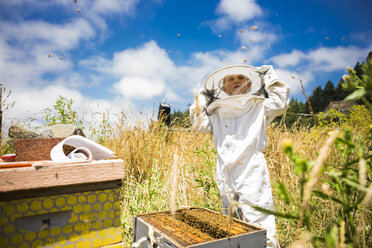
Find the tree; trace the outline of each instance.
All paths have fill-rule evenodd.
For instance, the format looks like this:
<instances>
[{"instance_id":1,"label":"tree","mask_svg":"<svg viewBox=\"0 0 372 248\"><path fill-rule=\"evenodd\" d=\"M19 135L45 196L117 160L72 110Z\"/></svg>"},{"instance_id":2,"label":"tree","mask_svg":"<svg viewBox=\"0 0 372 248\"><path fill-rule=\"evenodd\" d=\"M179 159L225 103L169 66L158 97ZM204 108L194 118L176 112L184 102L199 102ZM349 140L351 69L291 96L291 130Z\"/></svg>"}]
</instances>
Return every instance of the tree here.
<instances>
[{"instance_id":1,"label":"tree","mask_svg":"<svg viewBox=\"0 0 372 248\"><path fill-rule=\"evenodd\" d=\"M292 98L289 104L288 111L288 112L295 113L306 113L306 107L305 103L302 102Z\"/></svg>"},{"instance_id":2,"label":"tree","mask_svg":"<svg viewBox=\"0 0 372 248\"><path fill-rule=\"evenodd\" d=\"M337 88L335 90L336 93L335 94L334 100L338 101L339 100L344 100L348 94L348 92L344 89L343 85L344 83L341 79L338 83Z\"/></svg>"},{"instance_id":3,"label":"tree","mask_svg":"<svg viewBox=\"0 0 372 248\"><path fill-rule=\"evenodd\" d=\"M174 112L170 114L171 124L173 126L189 127L190 126L189 113L189 108L188 108L183 112L179 110L175 111Z\"/></svg>"},{"instance_id":4,"label":"tree","mask_svg":"<svg viewBox=\"0 0 372 248\"><path fill-rule=\"evenodd\" d=\"M329 80L328 81L324 87L324 95L328 97L329 99L333 100L336 92L334 84Z\"/></svg>"},{"instance_id":5,"label":"tree","mask_svg":"<svg viewBox=\"0 0 372 248\"><path fill-rule=\"evenodd\" d=\"M354 69L356 73L357 76L360 77L363 75L362 66L364 63L363 61L361 65L358 61L357 63L354 67Z\"/></svg>"},{"instance_id":6,"label":"tree","mask_svg":"<svg viewBox=\"0 0 372 248\"><path fill-rule=\"evenodd\" d=\"M372 58L372 51L370 51L366 59L366 63L369 63Z\"/></svg>"},{"instance_id":7,"label":"tree","mask_svg":"<svg viewBox=\"0 0 372 248\"><path fill-rule=\"evenodd\" d=\"M335 100L336 92L336 90L333 84L329 79L328 81L324 87L323 94L324 104L322 109L324 110L329 104L331 101Z\"/></svg>"},{"instance_id":8,"label":"tree","mask_svg":"<svg viewBox=\"0 0 372 248\"><path fill-rule=\"evenodd\" d=\"M313 109L314 112L317 113L324 110L325 102L326 102L324 98L323 91L320 85L313 90L313 91L311 96L309 97L311 105L312 105ZM307 106L308 108L308 103Z\"/></svg>"}]
</instances>

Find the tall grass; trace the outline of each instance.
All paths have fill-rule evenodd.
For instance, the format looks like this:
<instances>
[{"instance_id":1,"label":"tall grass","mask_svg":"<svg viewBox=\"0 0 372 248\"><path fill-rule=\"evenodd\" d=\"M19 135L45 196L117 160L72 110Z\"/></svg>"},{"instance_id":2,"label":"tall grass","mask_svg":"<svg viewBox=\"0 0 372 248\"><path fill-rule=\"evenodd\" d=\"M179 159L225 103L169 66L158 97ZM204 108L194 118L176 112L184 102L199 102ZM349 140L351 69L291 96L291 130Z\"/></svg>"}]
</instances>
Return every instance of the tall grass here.
<instances>
[{"instance_id":1,"label":"tall grass","mask_svg":"<svg viewBox=\"0 0 372 248\"><path fill-rule=\"evenodd\" d=\"M201 206L220 211L221 209L217 188L214 184L215 153L213 153L212 135L198 133L189 129L179 128L170 129L158 122L154 122L148 127L139 128L140 122L136 128L119 125L115 131L115 137L106 141L105 145L115 151L120 159L124 159L126 175L123 180L122 203L123 240L130 248L132 236L132 215L168 210L182 206ZM174 182L175 176L178 180Z\"/></svg>"},{"instance_id":2,"label":"tall grass","mask_svg":"<svg viewBox=\"0 0 372 248\"><path fill-rule=\"evenodd\" d=\"M122 197L121 201L122 205L123 240L127 247L131 246L133 232L132 225L132 219L134 215L145 213L162 211L183 206L194 206L205 207L222 212L220 200L215 180L215 167L216 155L213 145L213 136L209 134L204 134L183 127L169 128L157 122L153 122L150 126L145 128L139 123L135 127L127 127L122 124L116 126L105 145L115 151L125 162L126 175L123 180ZM334 126L309 127L295 126L289 130L284 126L273 124L266 129L268 144L264 151L271 177L273 188L280 186L279 181L287 186L292 205L288 205L282 202L277 192L273 190L274 203L277 211L282 213L294 211L296 206L301 206L300 177L296 174L289 158L283 151L283 141L291 139L291 144L296 150L296 154L311 162L316 160L322 147L326 144L329 132L334 129ZM311 230L317 230L321 233L325 233L328 225L336 221L339 217L340 206L331 201L312 197L311 202ZM299 225L297 221L277 218L277 234L282 246L286 247L294 243L299 236L304 237L304 228ZM341 163L341 158L337 155L336 148L328 144L327 151L327 158L322 162L330 166L338 167ZM361 211L356 212L356 219L364 225L372 220L371 211L368 210L362 219ZM358 131L365 132L369 124L365 123L361 126L355 126L354 133ZM321 190L324 185L318 180L311 186ZM175 178L171 175L177 175L177 183L171 180ZM364 240L365 245L360 247L367 247L369 240ZM175 201L170 199L176 195Z\"/></svg>"}]
</instances>

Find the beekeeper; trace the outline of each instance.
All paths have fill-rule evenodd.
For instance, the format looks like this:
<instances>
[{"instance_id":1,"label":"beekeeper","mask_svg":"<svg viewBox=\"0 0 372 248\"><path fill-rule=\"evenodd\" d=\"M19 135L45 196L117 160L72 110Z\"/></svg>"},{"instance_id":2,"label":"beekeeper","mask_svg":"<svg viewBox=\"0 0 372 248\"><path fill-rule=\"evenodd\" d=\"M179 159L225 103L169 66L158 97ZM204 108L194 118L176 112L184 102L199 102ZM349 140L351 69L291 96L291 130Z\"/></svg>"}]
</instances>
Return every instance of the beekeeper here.
<instances>
[{"instance_id":1,"label":"beekeeper","mask_svg":"<svg viewBox=\"0 0 372 248\"><path fill-rule=\"evenodd\" d=\"M231 202L238 202L237 214L241 213L241 219L249 223L259 225L267 230L267 247L276 247L276 242L274 236L276 232L274 215L265 215L250 206L259 206L266 209L274 210L269 172L262 152L266 146L267 142L265 134L265 127L269 125L275 117L284 113L289 105L289 87L283 82L279 80L272 66L266 65L259 67L254 67L246 65L234 65L219 69L207 77L202 88L195 96L195 101L190 108L190 116L194 129L204 132L213 132L215 148L217 152L217 166L216 179L222 202L224 214L226 215Z\"/></svg>"}]
</instances>

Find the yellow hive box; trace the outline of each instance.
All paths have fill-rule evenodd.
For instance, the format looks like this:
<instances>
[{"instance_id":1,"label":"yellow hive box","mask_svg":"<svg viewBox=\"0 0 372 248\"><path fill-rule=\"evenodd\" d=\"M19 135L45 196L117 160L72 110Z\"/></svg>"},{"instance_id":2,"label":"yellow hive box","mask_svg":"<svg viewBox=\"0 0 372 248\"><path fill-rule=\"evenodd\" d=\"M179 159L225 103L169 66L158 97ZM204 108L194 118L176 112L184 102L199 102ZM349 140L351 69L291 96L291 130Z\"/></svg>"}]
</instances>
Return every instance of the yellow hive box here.
<instances>
[{"instance_id":1,"label":"yellow hive box","mask_svg":"<svg viewBox=\"0 0 372 248\"><path fill-rule=\"evenodd\" d=\"M121 180L124 176L124 164L122 160L108 160L82 164L68 165L51 165L39 168L34 167L5 169L0 169L0 247L85 247L116 247L122 247L121 240L120 195Z\"/></svg>"}]
</instances>

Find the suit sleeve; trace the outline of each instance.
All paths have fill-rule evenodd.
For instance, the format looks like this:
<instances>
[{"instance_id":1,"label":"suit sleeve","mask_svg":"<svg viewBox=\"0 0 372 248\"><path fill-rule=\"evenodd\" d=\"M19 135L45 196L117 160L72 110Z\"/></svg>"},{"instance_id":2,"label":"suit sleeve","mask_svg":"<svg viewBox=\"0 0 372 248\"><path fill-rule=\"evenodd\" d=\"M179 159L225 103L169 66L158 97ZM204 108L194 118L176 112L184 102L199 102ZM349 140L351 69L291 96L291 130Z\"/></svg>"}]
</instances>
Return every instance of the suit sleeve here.
<instances>
[{"instance_id":1,"label":"suit sleeve","mask_svg":"<svg viewBox=\"0 0 372 248\"><path fill-rule=\"evenodd\" d=\"M200 92L204 89L201 89L196 95L194 103L190 106L190 118L193 129L197 131L208 133L208 132L212 132L212 128L210 119L206 111L206 99L204 95Z\"/></svg>"},{"instance_id":2,"label":"suit sleeve","mask_svg":"<svg viewBox=\"0 0 372 248\"><path fill-rule=\"evenodd\" d=\"M265 114L267 118L266 125L270 124L275 117L285 113L289 105L289 95L290 89L288 85L281 81L279 79L275 72L273 67L265 65L260 68L264 68L266 71L264 78L265 87L268 94L268 98L264 102Z\"/></svg>"}]
</instances>

